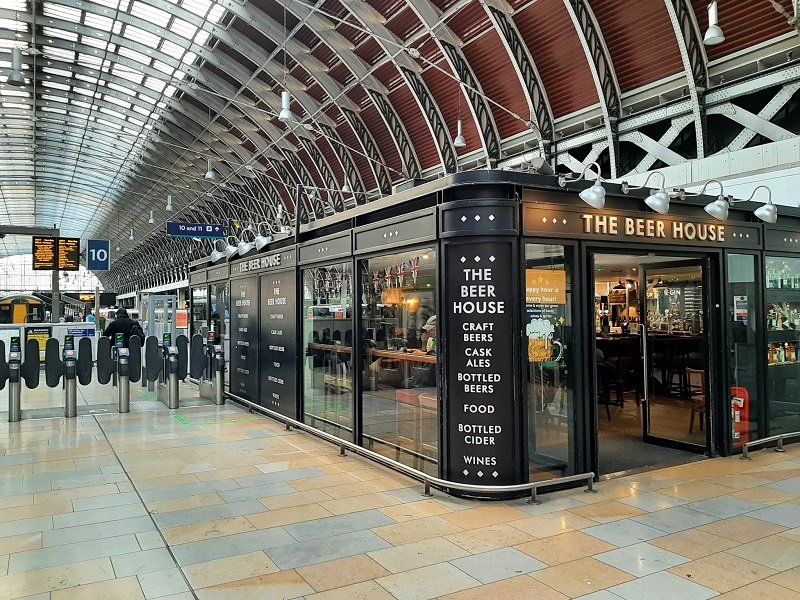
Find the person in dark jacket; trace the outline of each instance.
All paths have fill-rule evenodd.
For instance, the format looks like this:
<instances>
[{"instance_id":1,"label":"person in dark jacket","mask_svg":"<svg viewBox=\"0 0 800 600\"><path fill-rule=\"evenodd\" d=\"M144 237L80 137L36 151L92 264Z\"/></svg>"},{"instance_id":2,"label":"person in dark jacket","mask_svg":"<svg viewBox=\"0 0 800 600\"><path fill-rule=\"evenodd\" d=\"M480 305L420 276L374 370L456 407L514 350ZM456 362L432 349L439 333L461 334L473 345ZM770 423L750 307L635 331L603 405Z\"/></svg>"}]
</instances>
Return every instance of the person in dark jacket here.
<instances>
[{"instance_id":1,"label":"person in dark jacket","mask_svg":"<svg viewBox=\"0 0 800 600\"><path fill-rule=\"evenodd\" d=\"M131 335L138 335L144 342L144 334L138 322L130 318L126 309L121 308L116 311L116 319L103 331L103 335L111 338L113 343L116 334L123 334L125 346L127 347Z\"/></svg>"}]
</instances>

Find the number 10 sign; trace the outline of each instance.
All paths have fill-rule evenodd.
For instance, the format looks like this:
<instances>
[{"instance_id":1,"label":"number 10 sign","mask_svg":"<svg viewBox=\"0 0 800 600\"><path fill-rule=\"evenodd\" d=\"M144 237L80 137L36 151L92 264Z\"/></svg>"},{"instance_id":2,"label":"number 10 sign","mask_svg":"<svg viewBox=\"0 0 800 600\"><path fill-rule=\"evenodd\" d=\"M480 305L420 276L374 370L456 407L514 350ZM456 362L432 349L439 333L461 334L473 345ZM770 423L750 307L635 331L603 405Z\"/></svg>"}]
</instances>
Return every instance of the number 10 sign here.
<instances>
[{"instance_id":1,"label":"number 10 sign","mask_svg":"<svg viewBox=\"0 0 800 600\"><path fill-rule=\"evenodd\" d=\"M88 240L87 245L87 269L91 271L108 271L110 268L110 242L107 240Z\"/></svg>"}]
</instances>

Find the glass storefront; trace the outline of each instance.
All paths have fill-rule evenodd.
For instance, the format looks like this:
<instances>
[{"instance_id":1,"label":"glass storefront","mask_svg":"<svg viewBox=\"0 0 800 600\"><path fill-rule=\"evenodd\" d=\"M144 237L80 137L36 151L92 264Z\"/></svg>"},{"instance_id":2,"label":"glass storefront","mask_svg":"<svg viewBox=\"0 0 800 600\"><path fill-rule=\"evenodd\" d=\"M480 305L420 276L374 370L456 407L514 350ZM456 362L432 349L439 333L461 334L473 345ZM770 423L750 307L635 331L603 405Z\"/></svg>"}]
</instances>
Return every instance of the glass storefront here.
<instances>
[{"instance_id":1,"label":"glass storefront","mask_svg":"<svg viewBox=\"0 0 800 600\"><path fill-rule=\"evenodd\" d=\"M350 263L341 263L303 269L303 329L304 359L303 374L305 422L317 428L349 440L353 439L353 319L353 287L352 268Z\"/></svg>"},{"instance_id":2,"label":"glass storefront","mask_svg":"<svg viewBox=\"0 0 800 600\"><path fill-rule=\"evenodd\" d=\"M437 252L431 248L422 248L360 261L360 279L362 283L362 303L361 336L363 347L361 379L364 446L402 463L435 475L438 469L439 427L439 398L437 382L438 344L437 309Z\"/></svg>"},{"instance_id":3,"label":"glass storefront","mask_svg":"<svg viewBox=\"0 0 800 600\"><path fill-rule=\"evenodd\" d=\"M532 481L573 474L575 469L574 450L575 396L576 350L574 342L572 273L574 262L574 253L572 247L544 244L525 244L525 312L523 319L528 344L525 376L527 384L529 470Z\"/></svg>"},{"instance_id":4,"label":"glass storefront","mask_svg":"<svg viewBox=\"0 0 800 600\"><path fill-rule=\"evenodd\" d=\"M766 288L765 295L766 328L767 388L769 419L769 434L772 435L800 430L800 363L798 359L798 346L800 342L800 259L784 257L766 256L765 267Z\"/></svg>"},{"instance_id":5,"label":"glass storefront","mask_svg":"<svg viewBox=\"0 0 800 600\"><path fill-rule=\"evenodd\" d=\"M202 331L208 324L208 288L204 285L201 287L196 287L192 289L192 305L191 334L193 335L198 334L202 335Z\"/></svg>"},{"instance_id":6,"label":"glass storefront","mask_svg":"<svg viewBox=\"0 0 800 600\"><path fill-rule=\"evenodd\" d=\"M209 331L216 331L218 339L224 337L228 330L230 315L229 311L228 286L227 282L221 282L217 283L210 283L209 288Z\"/></svg>"}]
</instances>

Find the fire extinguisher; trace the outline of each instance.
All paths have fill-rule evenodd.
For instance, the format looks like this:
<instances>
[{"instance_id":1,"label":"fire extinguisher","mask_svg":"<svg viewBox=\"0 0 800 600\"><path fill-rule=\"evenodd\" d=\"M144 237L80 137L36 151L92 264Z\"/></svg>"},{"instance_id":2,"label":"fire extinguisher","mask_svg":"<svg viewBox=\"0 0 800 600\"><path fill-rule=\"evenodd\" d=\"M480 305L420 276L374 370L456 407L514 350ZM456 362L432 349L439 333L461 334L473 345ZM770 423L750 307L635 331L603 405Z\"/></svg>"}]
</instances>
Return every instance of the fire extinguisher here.
<instances>
[{"instance_id":1,"label":"fire extinguisher","mask_svg":"<svg viewBox=\"0 0 800 600\"><path fill-rule=\"evenodd\" d=\"M749 393L747 388L735 386L731 388L730 398L731 412L731 423L733 447L738 448L750 441L749 402Z\"/></svg>"}]
</instances>

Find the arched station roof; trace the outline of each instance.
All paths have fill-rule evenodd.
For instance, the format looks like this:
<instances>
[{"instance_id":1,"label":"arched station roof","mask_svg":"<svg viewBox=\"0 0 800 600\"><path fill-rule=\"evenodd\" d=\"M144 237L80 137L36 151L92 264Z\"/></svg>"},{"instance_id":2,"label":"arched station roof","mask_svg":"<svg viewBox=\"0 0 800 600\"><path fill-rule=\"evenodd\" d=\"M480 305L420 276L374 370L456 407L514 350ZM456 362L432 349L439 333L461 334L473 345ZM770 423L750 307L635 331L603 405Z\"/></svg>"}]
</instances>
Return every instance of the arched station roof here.
<instances>
[{"instance_id":1,"label":"arched station roof","mask_svg":"<svg viewBox=\"0 0 800 600\"><path fill-rule=\"evenodd\" d=\"M734 96L793 84L800 78L794 54L798 42L792 0L719 0L719 21L727 38L721 45L704 46L701 39L709 21L704 0L48 0L6 0L0 4L0 72L8 74L13 47L21 49L25 87L0 84L0 224L58 226L64 236L111 239L120 252L104 282L110 288L153 274L153 281L178 278L190 259L209 254L209 244L165 238L165 219L210 222L237 220L267 229L299 212L301 220L312 220L389 193L395 184L467 169L498 167L525 169L530 158L542 157L558 170L575 170L596 159L609 179L726 150L733 142L716 132L713 105L726 106ZM0 246L0 255L29 252L29 240L9 237ZM293 121L279 120L283 90L290 91ZM764 101L748 110L769 120L777 113ZM453 144L459 120L466 144ZM214 182L203 178L209 163L218 176ZM783 110L798 88L784 89ZM765 132L737 143L770 138ZM173 212L164 210L171 195Z\"/></svg>"}]
</instances>

